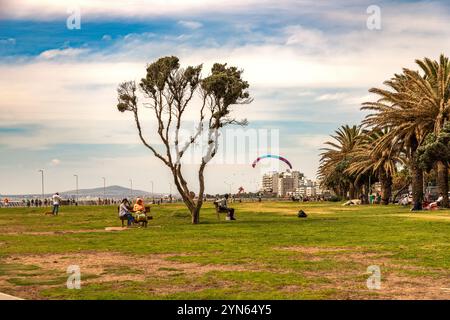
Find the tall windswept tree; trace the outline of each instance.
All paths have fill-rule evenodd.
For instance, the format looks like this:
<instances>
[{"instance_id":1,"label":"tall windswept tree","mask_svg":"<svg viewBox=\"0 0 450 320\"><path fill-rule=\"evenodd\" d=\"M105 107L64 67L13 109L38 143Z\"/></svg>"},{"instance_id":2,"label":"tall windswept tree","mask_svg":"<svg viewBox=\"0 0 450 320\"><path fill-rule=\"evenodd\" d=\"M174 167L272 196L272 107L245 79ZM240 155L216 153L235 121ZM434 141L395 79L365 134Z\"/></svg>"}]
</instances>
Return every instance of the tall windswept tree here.
<instances>
[{"instance_id":1,"label":"tall windswept tree","mask_svg":"<svg viewBox=\"0 0 450 320\"><path fill-rule=\"evenodd\" d=\"M235 67L217 63L213 65L211 72L207 77L201 78L202 65L181 68L178 57L172 56L161 58L147 66L146 75L139 83L139 89L134 81L123 82L118 87L118 110L122 112L128 111L132 112L140 140L148 149L170 169L174 183L185 204L190 212L193 225L199 223L200 213L205 192L205 184L204 171L207 165L216 154L218 149L218 139L220 129L228 125L247 125L247 120L239 121L232 117L231 112L234 105L249 104L252 100L248 92L249 84L242 79L242 71ZM202 135L206 135L206 145L198 169L198 195L196 200L194 190L187 182L183 174L182 165L182 159L187 150L200 141ZM165 149L163 153L158 151L143 134L138 94L143 98L145 107L153 109L154 113L153 118L157 124L157 135ZM187 108L194 108L196 94L200 97L197 108L199 113L196 131L184 142L180 141L180 131Z\"/></svg>"}]
</instances>

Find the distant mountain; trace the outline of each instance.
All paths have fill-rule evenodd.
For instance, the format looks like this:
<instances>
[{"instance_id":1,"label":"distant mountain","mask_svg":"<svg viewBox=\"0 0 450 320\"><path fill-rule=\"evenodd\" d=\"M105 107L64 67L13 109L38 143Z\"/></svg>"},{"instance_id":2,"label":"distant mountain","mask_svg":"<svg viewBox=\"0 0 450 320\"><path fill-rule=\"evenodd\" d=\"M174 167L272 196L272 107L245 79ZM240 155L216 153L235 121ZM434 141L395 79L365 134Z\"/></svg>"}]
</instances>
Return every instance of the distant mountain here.
<instances>
[{"instance_id":1,"label":"distant mountain","mask_svg":"<svg viewBox=\"0 0 450 320\"><path fill-rule=\"evenodd\" d=\"M82 197L101 198L105 197L108 198L116 198L131 197L131 189L120 186L114 185L116 186L109 186L104 189L103 187L98 188L86 189L78 189L78 195L81 199ZM134 197L139 196L146 197L152 195L149 192L141 190L133 190L132 192ZM77 195L76 190L69 190L71 191L60 192L61 197L72 197Z\"/></svg>"},{"instance_id":2,"label":"distant mountain","mask_svg":"<svg viewBox=\"0 0 450 320\"><path fill-rule=\"evenodd\" d=\"M128 198L131 196L131 192L130 188L126 188L121 186L113 185L115 186L109 186L104 189L103 187L98 188L84 189L78 189L78 198L105 198ZM1 200L6 197L11 199L18 198L31 198L29 197L39 198L43 195L39 194L24 194L20 195L19 194L15 195L0 195ZM74 198L77 194L76 190L71 190L58 193L64 198ZM151 193L147 191L139 190L133 190L133 197L137 197L139 196L146 197L150 197ZM165 194L156 193L153 195L157 198ZM52 194L45 194L46 197L51 197Z\"/></svg>"}]
</instances>

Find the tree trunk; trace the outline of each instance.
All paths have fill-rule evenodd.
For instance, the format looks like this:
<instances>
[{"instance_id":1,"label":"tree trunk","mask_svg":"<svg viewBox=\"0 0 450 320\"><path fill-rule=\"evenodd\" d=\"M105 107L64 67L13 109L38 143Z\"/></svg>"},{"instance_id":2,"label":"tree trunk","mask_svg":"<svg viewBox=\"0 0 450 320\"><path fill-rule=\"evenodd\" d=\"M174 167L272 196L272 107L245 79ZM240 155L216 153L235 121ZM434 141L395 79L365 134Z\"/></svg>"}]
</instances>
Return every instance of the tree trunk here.
<instances>
[{"instance_id":1,"label":"tree trunk","mask_svg":"<svg viewBox=\"0 0 450 320\"><path fill-rule=\"evenodd\" d=\"M200 211L201 207L196 206L191 213L191 220L192 224L197 224L201 221L199 219L200 217Z\"/></svg>"},{"instance_id":2,"label":"tree trunk","mask_svg":"<svg viewBox=\"0 0 450 320\"><path fill-rule=\"evenodd\" d=\"M349 188L349 196L350 200L353 199L355 199L355 188L353 183L350 183Z\"/></svg>"},{"instance_id":3,"label":"tree trunk","mask_svg":"<svg viewBox=\"0 0 450 320\"><path fill-rule=\"evenodd\" d=\"M382 172L379 177L381 185L381 197L382 203L383 205L387 205L389 204L392 193L392 177L384 172Z\"/></svg>"},{"instance_id":4,"label":"tree trunk","mask_svg":"<svg viewBox=\"0 0 450 320\"><path fill-rule=\"evenodd\" d=\"M417 211L422 210L423 194L423 172L421 168L417 165L413 159L413 163L411 166L412 184L413 206L412 210Z\"/></svg>"},{"instance_id":5,"label":"tree trunk","mask_svg":"<svg viewBox=\"0 0 450 320\"><path fill-rule=\"evenodd\" d=\"M443 199L440 205L444 208L448 208L449 206L448 193L449 188L448 185L448 164L447 164L440 161L437 164L437 182L439 193L439 194L443 196Z\"/></svg>"}]
</instances>

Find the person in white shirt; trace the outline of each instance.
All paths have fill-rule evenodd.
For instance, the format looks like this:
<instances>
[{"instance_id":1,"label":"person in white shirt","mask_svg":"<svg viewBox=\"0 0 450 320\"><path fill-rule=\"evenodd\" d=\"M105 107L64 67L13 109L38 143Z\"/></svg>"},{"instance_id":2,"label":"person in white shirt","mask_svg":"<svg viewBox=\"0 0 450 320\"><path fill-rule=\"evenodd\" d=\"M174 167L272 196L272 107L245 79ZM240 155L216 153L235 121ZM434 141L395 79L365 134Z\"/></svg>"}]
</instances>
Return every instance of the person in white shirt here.
<instances>
[{"instance_id":1,"label":"person in white shirt","mask_svg":"<svg viewBox=\"0 0 450 320\"><path fill-rule=\"evenodd\" d=\"M123 218L124 220L126 217L127 222L127 226L130 227L131 226L134 219L132 213L128 210L129 202L126 198L122 200L120 205L119 208L119 218L121 218L122 220L122 227L123 225Z\"/></svg>"},{"instance_id":2,"label":"person in white shirt","mask_svg":"<svg viewBox=\"0 0 450 320\"><path fill-rule=\"evenodd\" d=\"M224 198L217 200L216 203L217 203L220 210L227 211L227 219L230 220L236 220L234 216L234 208L229 208L228 205L228 201L229 195L227 194L225 194Z\"/></svg>"},{"instance_id":3,"label":"person in white shirt","mask_svg":"<svg viewBox=\"0 0 450 320\"><path fill-rule=\"evenodd\" d=\"M435 210L439 208L441 204L441 203L443 200L443 194L441 193L437 200L434 202L430 203L428 207L426 208L430 210Z\"/></svg>"},{"instance_id":4,"label":"person in white shirt","mask_svg":"<svg viewBox=\"0 0 450 320\"><path fill-rule=\"evenodd\" d=\"M53 206L53 211L52 209L53 215L58 215L59 211L60 201L61 203L61 197L60 197L58 192L57 192L52 196Z\"/></svg>"}]
</instances>

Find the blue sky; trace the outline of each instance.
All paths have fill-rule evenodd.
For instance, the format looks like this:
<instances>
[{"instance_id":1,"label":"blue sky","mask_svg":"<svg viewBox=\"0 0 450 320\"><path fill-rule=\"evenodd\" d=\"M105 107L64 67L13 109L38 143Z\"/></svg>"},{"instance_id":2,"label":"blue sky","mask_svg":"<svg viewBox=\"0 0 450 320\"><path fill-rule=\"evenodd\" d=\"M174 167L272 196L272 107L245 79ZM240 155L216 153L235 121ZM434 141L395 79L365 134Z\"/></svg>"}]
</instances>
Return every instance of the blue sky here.
<instances>
[{"instance_id":1,"label":"blue sky","mask_svg":"<svg viewBox=\"0 0 450 320\"><path fill-rule=\"evenodd\" d=\"M100 186L105 175L109 184L127 185L130 177L137 188L149 190L151 181L158 181L158 191L169 191L169 172L138 142L131 118L116 111L116 84L126 80L139 79L143 76L146 64L164 55L178 55L183 65L204 63L204 74L214 62L226 62L244 69L244 77L249 81L254 103L236 110L237 117L247 117L250 122L249 129L274 129L280 132L280 153L291 160L295 168L314 178L317 169L319 149L329 134L342 124L357 124L365 115L359 111L360 103L374 98L368 94L369 87L378 86L404 67L414 67L414 60L426 56L437 58L440 53L450 54L450 7L445 1L314 1L310 0L250 1L129 1L126 7L119 1L18 1L2 0L0 4L0 169L0 194L40 192L40 182L37 170L44 167L47 177L47 191L74 189L73 173L80 175L80 188ZM212 193L228 190L227 185L219 181L230 181L251 190L255 188L261 172L243 164L228 165L214 164L207 171L207 190ZM381 8L381 30L369 30L366 25L368 6L374 4ZM66 26L67 10L75 5L81 11L81 30L69 30ZM187 177L195 175L195 166L187 166ZM149 137L154 124L147 120Z\"/></svg>"}]
</instances>

